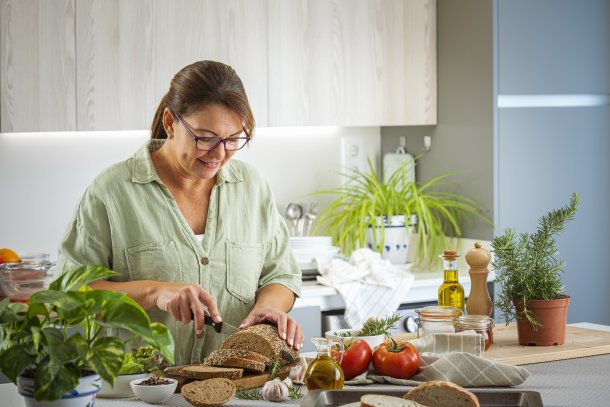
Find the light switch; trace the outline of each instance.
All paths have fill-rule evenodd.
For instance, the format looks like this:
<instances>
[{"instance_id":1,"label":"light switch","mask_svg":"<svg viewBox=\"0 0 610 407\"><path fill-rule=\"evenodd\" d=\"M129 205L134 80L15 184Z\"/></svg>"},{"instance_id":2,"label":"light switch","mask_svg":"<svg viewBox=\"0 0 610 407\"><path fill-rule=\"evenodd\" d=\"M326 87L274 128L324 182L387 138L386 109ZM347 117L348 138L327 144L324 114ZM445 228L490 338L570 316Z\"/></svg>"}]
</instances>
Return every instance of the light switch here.
<instances>
[{"instance_id":1,"label":"light switch","mask_svg":"<svg viewBox=\"0 0 610 407\"><path fill-rule=\"evenodd\" d=\"M362 137L343 137L341 140L342 147L341 162L341 172L350 173L352 169L357 169L362 172L366 172L367 167L365 153L364 141ZM344 179L344 183L348 180Z\"/></svg>"}]
</instances>

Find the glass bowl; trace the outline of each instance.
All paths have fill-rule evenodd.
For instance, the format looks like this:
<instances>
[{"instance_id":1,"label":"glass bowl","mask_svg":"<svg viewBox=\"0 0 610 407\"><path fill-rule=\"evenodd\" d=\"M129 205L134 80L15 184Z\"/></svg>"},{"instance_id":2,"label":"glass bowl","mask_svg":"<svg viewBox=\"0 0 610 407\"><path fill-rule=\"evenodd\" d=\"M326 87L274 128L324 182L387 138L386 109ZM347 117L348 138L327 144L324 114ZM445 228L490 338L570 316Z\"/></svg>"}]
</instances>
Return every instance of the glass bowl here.
<instances>
[{"instance_id":1,"label":"glass bowl","mask_svg":"<svg viewBox=\"0 0 610 407\"><path fill-rule=\"evenodd\" d=\"M8 297L13 302L27 302L30 296L36 292L47 289L54 279L53 267L56 263L45 261L40 262L5 263L0 265L0 287L4 296Z\"/></svg>"}]
</instances>

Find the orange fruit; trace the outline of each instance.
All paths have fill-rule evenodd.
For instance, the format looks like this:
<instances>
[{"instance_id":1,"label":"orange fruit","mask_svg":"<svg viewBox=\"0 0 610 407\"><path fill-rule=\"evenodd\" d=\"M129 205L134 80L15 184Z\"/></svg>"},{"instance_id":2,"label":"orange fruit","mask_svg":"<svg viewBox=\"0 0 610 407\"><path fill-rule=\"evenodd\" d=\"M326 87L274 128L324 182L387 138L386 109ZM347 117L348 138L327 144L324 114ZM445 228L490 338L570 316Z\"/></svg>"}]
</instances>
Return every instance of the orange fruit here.
<instances>
[{"instance_id":1,"label":"orange fruit","mask_svg":"<svg viewBox=\"0 0 610 407\"><path fill-rule=\"evenodd\" d=\"M0 263L13 263L20 262L21 260L17 253L14 251L10 249L6 248L2 248L1 250L0 248Z\"/></svg>"}]
</instances>

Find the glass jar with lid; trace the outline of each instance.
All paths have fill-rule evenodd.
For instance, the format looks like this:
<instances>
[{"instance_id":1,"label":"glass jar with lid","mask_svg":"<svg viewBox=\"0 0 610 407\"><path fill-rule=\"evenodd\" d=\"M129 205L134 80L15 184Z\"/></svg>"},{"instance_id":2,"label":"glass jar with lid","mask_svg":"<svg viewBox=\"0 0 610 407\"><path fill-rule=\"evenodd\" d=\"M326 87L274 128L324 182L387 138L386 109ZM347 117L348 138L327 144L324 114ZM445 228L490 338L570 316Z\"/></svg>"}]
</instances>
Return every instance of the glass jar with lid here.
<instances>
[{"instance_id":1,"label":"glass jar with lid","mask_svg":"<svg viewBox=\"0 0 610 407\"><path fill-rule=\"evenodd\" d=\"M495 324L493 319L486 315L469 315L465 316L460 316L457 321L457 332L461 332L469 330L473 330L482 335L484 339L484 350L487 350L493 343L493 328Z\"/></svg>"},{"instance_id":2,"label":"glass jar with lid","mask_svg":"<svg viewBox=\"0 0 610 407\"><path fill-rule=\"evenodd\" d=\"M449 306L429 306L415 311L419 315L416 319L418 327L417 333L419 337L434 333L455 333L457 320L462 314L462 310Z\"/></svg>"}]
</instances>

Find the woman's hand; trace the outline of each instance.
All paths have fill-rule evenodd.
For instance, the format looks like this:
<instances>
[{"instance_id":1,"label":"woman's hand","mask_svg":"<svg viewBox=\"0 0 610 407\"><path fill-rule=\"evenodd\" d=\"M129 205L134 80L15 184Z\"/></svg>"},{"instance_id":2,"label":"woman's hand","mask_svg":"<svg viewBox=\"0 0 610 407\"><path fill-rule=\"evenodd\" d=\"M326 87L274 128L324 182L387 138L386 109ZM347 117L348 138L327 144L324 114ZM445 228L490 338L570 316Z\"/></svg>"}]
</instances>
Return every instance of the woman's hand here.
<instances>
[{"instance_id":1,"label":"woman's hand","mask_svg":"<svg viewBox=\"0 0 610 407\"><path fill-rule=\"evenodd\" d=\"M195 330L198 337L201 337L204 326L204 315L207 311L215 322L221 322L222 319L219 313L216 301L209 293L200 286L195 284L186 284L167 282L158 282L153 289L153 297L152 302L160 309L171 313L174 319L184 324L189 324L193 319L195 322Z\"/></svg>"},{"instance_id":2,"label":"woman's hand","mask_svg":"<svg viewBox=\"0 0 610 407\"><path fill-rule=\"evenodd\" d=\"M304 335L301 328L294 318L290 316L285 312L276 308L268 307L255 307L246 318L242 322L240 329L266 321L271 322L277 325L279 336L286 341L288 345L298 350L302 347L304 340Z\"/></svg>"}]
</instances>

